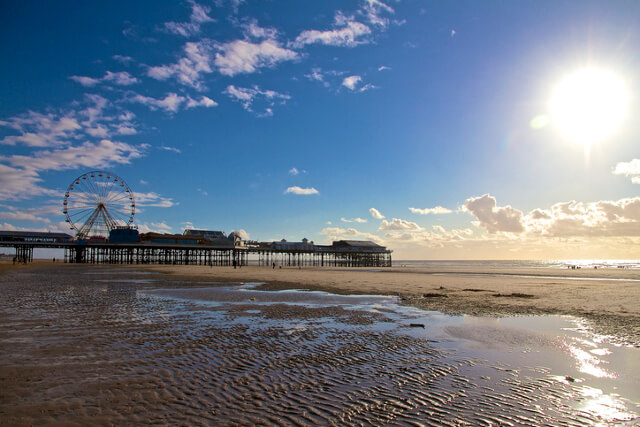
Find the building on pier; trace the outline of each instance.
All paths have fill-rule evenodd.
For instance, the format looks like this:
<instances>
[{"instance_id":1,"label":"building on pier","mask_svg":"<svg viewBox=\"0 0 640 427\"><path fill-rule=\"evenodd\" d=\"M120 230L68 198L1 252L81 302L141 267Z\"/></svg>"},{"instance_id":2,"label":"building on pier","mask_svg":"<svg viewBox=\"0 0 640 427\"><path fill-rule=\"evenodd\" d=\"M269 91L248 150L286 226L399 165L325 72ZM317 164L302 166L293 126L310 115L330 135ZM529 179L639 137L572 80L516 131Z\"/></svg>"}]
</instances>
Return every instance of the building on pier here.
<instances>
[{"instance_id":1,"label":"building on pier","mask_svg":"<svg viewBox=\"0 0 640 427\"><path fill-rule=\"evenodd\" d=\"M338 241L334 241L332 245L333 248L342 250L359 251L382 252L386 251L386 247L381 246L374 242L370 241L343 240L342 240Z\"/></svg>"},{"instance_id":2,"label":"building on pier","mask_svg":"<svg viewBox=\"0 0 640 427\"><path fill-rule=\"evenodd\" d=\"M290 242L285 239L278 242L274 241L269 244L269 247L276 250L288 250L309 251L313 251L315 248L314 242L307 239L303 238L301 242Z\"/></svg>"},{"instance_id":3,"label":"building on pier","mask_svg":"<svg viewBox=\"0 0 640 427\"><path fill-rule=\"evenodd\" d=\"M189 229L185 229L183 233L184 236L199 236L203 240L208 242L213 245L234 246L242 246L242 239L237 234L233 232L229 235L222 231L207 230Z\"/></svg>"},{"instance_id":4,"label":"building on pier","mask_svg":"<svg viewBox=\"0 0 640 427\"><path fill-rule=\"evenodd\" d=\"M71 242L74 238L70 235L65 233L49 232L18 231L17 231L0 231L0 242L31 242L48 243Z\"/></svg>"}]
</instances>

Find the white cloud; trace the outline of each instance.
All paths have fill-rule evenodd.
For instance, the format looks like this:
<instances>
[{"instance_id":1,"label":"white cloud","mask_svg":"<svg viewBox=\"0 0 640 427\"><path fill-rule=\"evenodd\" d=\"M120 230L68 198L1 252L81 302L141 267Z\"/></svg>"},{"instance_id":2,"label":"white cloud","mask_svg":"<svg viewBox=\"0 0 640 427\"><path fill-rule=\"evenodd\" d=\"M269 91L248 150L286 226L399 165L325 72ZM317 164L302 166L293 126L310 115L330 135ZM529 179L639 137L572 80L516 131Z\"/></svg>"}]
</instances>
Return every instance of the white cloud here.
<instances>
[{"instance_id":1,"label":"white cloud","mask_svg":"<svg viewBox=\"0 0 640 427\"><path fill-rule=\"evenodd\" d=\"M162 150L174 152L178 154L182 153L181 152L181 150L175 147L167 146L159 146L158 148Z\"/></svg>"},{"instance_id":2,"label":"white cloud","mask_svg":"<svg viewBox=\"0 0 640 427\"><path fill-rule=\"evenodd\" d=\"M145 146L133 146L125 143L106 140L102 140L97 143L86 142L80 145L51 151L44 150L35 152L32 156L16 155L8 157L0 156L0 162L5 162L25 170L38 171L75 169L83 167L102 168L115 164L128 164L133 159L142 157Z\"/></svg>"},{"instance_id":3,"label":"white cloud","mask_svg":"<svg viewBox=\"0 0 640 427\"><path fill-rule=\"evenodd\" d=\"M122 135L133 135L137 133L136 129L130 126L123 125L119 125L115 130L117 134Z\"/></svg>"},{"instance_id":4,"label":"white cloud","mask_svg":"<svg viewBox=\"0 0 640 427\"><path fill-rule=\"evenodd\" d=\"M0 198L4 200L13 200L26 199L35 196L45 195L52 196L58 196L60 192L44 188L40 184L43 180L39 176L37 171L10 167L0 163Z\"/></svg>"},{"instance_id":5,"label":"white cloud","mask_svg":"<svg viewBox=\"0 0 640 427\"><path fill-rule=\"evenodd\" d=\"M352 75L347 77L343 79L342 85L353 91L354 90L355 90L358 85L362 80L361 76L356 75Z\"/></svg>"},{"instance_id":6,"label":"white cloud","mask_svg":"<svg viewBox=\"0 0 640 427\"><path fill-rule=\"evenodd\" d=\"M175 204L171 198L167 198L160 195L154 192L142 193L134 192L134 196L135 200L137 206L156 207L161 207L165 208L174 206Z\"/></svg>"},{"instance_id":7,"label":"white cloud","mask_svg":"<svg viewBox=\"0 0 640 427\"><path fill-rule=\"evenodd\" d=\"M0 121L0 126L8 127L20 133L19 135L10 135L0 139L0 144L11 145L21 144L31 147L53 147L67 145L74 143L83 137L90 136L94 138L106 138L112 134L127 135L136 133L133 113L127 111L110 115L104 112L108 110L120 110L121 106L115 106L99 95L91 94L86 94L83 101L72 103L73 109L51 113L43 114L32 111Z\"/></svg>"},{"instance_id":8,"label":"white cloud","mask_svg":"<svg viewBox=\"0 0 640 427\"><path fill-rule=\"evenodd\" d=\"M272 39L268 39L256 44L246 40L237 40L222 44L217 44L215 48L219 51L215 56L214 63L220 73L228 76L232 76L243 73L253 73L264 67L273 67L280 62L293 60L298 58L298 54L294 51L281 47L277 41Z\"/></svg>"},{"instance_id":9,"label":"white cloud","mask_svg":"<svg viewBox=\"0 0 640 427\"><path fill-rule=\"evenodd\" d=\"M588 203L573 201L557 203L548 209L534 209L525 216L522 212L509 206L497 207L495 198L486 194L480 197L467 199L464 208L477 218L477 225L483 227L490 233L503 232L516 234L523 238L578 238L584 239L602 237L635 237L640 236L640 197L622 199L615 201L600 201ZM514 238L513 234L509 234L510 238Z\"/></svg>"},{"instance_id":10,"label":"white cloud","mask_svg":"<svg viewBox=\"0 0 640 427\"><path fill-rule=\"evenodd\" d=\"M586 203L573 201L554 204L550 209L535 209L522 219L522 223L529 234L551 237L591 237L640 236L640 197L621 199L617 201L601 201Z\"/></svg>"},{"instance_id":11,"label":"white cloud","mask_svg":"<svg viewBox=\"0 0 640 427\"><path fill-rule=\"evenodd\" d=\"M318 67L312 68L310 73L304 75L304 77L311 81L320 82L324 87L328 88L334 84L340 85L341 81L340 77L346 73L344 71L330 70L323 70Z\"/></svg>"},{"instance_id":12,"label":"white cloud","mask_svg":"<svg viewBox=\"0 0 640 427\"><path fill-rule=\"evenodd\" d=\"M253 113L253 105L256 100L259 100L268 106L261 115L265 116L269 116L273 114L271 107L278 103L282 104L291 98L289 95L276 92L272 90L263 90L256 86L248 88L237 87L233 85L229 85L223 93L229 96L233 100L241 103L244 109Z\"/></svg>"},{"instance_id":13,"label":"white cloud","mask_svg":"<svg viewBox=\"0 0 640 427\"><path fill-rule=\"evenodd\" d=\"M8 219L26 221L34 221L48 223L52 222L47 218L42 217L36 215L32 213L11 211L0 212L0 219Z\"/></svg>"},{"instance_id":14,"label":"white cloud","mask_svg":"<svg viewBox=\"0 0 640 427\"><path fill-rule=\"evenodd\" d=\"M490 233L502 232L519 233L525 231L522 222L523 215L522 211L515 209L508 205L503 207L497 207L496 199L488 193L482 196L468 199L465 201L464 208L478 219L478 225L484 228Z\"/></svg>"},{"instance_id":15,"label":"white cloud","mask_svg":"<svg viewBox=\"0 0 640 427\"><path fill-rule=\"evenodd\" d=\"M43 181L40 175L41 171L58 171L82 168L105 168L114 164L126 164L143 155L145 145L133 146L125 143L103 140L97 143L86 142L78 146L73 146L55 150L45 150L37 151L30 156L24 155L0 156L0 198L7 199L24 199L39 195L59 196L59 191L44 188L39 184Z\"/></svg>"},{"instance_id":16,"label":"white cloud","mask_svg":"<svg viewBox=\"0 0 640 427\"><path fill-rule=\"evenodd\" d=\"M182 96L175 93L168 93L164 99L158 99L138 94L130 98L130 101L142 104L146 106L152 110L162 109L166 112L173 113L179 111L181 104L185 102L186 98Z\"/></svg>"},{"instance_id":17,"label":"white cloud","mask_svg":"<svg viewBox=\"0 0 640 427\"><path fill-rule=\"evenodd\" d=\"M389 14L393 14L394 10L389 6L381 1L377 0L366 0L364 5L361 11L366 17L368 21L372 24L383 28L387 27L389 22L388 18L383 17L381 13L385 12Z\"/></svg>"},{"instance_id":18,"label":"white cloud","mask_svg":"<svg viewBox=\"0 0 640 427\"><path fill-rule=\"evenodd\" d=\"M334 29L322 31L316 30L306 30L300 33L290 45L295 48L301 48L309 44L313 44L317 43L325 45L345 47L354 47L360 44L368 43L370 41L365 37L371 34L371 29L366 25L360 22L355 21L352 16L348 17L339 12L335 17Z\"/></svg>"},{"instance_id":19,"label":"white cloud","mask_svg":"<svg viewBox=\"0 0 640 427\"><path fill-rule=\"evenodd\" d=\"M85 76L71 76L70 79L86 87L92 87L102 82L109 82L118 85L123 86L127 86L135 84L139 82L139 80L131 75L127 72L116 72L106 71L106 74L101 78L93 78Z\"/></svg>"},{"instance_id":20,"label":"white cloud","mask_svg":"<svg viewBox=\"0 0 640 427\"><path fill-rule=\"evenodd\" d=\"M252 19L247 22L241 24L246 38L269 39L275 40L279 34L278 30L272 27L263 27L259 26L256 19Z\"/></svg>"},{"instance_id":21,"label":"white cloud","mask_svg":"<svg viewBox=\"0 0 640 427\"><path fill-rule=\"evenodd\" d=\"M426 247L441 248L447 245L458 245L472 241L478 241L483 239L475 238L474 240L473 230L468 228L462 229L454 229L447 231L443 226L433 226L433 231L408 232L404 231L390 231L385 234L385 238L399 245L408 243Z\"/></svg>"},{"instance_id":22,"label":"white cloud","mask_svg":"<svg viewBox=\"0 0 640 427\"><path fill-rule=\"evenodd\" d=\"M201 25L210 22L214 22L215 20L207 15L210 11L209 7L197 4L193 1L190 1L192 9L189 22L183 22L179 23L175 22L167 22L164 26L167 31L181 36L188 37L199 33Z\"/></svg>"},{"instance_id":23,"label":"white cloud","mask_svg":"<svg viewBox=\"0 0 640 427\"><path fill-rule=\"evenodd\" d=\"M107 71L105 75L102 80L105 81L111 82L117 85L126 86L135 84L139 82L139 80L131 75L127 72L113 72Z\"/></svg>"},{"instance_id":24,"label":"white cloud","mask_svg":"<svg viewBox=\"0 0 640 427\"><path fill-rule=\"evenodd\" d=\"M441 214L448 214L453 212L449 209L445 208L441 206L437 206L433 208L424 208L424 209L409 207L409 209L412 213L416 213L421 215L425 215L434 214L434 215Z\"/></svg>"},{"instance_id":25,"label":"white cloud","mask_svg":"<svg viewBox=\"0 0 640 427\"><path fill-rule=\"evenodd\" d=\"M76 131L82 128L77 119L71 114L59 117L54 114L42 114L30 111L27 114L13 117L6 121L0 121L0 125L19 131L22 135L14 135L6 136L0 140L0 144L13 145L20 143L32 147L44 147L60 145L64 143L69 138L73 136Z\"/></svg>"},{"instance_id":26,"label":"white cloud","mask_svg":"<svg viewBox=\"0 0 640 427\"><path fill-rule=\"evenodd\" d=\"M369 211L374 219L384 219L385 217L385 216L381 214L378 210L374 208L370 208Z\"/></svg>"},{"instance_id":27,"label":"white cloud","mask_svg":"<svg viewBox=\"0 0 640 427\"><path fill-rule=\"evenodd\" d=\"M424 229L416 223L401 219L393 218L392 221L382 220L382 221L378 229L381 230L394 230L417 231L421 231Z\"/></svg>"},{"instance_id":28,"label":"white cloud","mask_svg":"<svg viewBox=\"0 0 640 427\"><path fill-rule=\"evenodd\" d=\"M69 77L72 80L86 87L92 87L100 83L101 79L97 79L85 76L78 76L74 75Z\"/></svg>"},{"instance_id":29,"label":"white cloud","mask_svg":"<svg viewBox=\"0 0 640 427\"><path fill-rule=\"evenodd\" d=\"M198 99L194 99L189 96L184 96L171 92L170 91L163 99L159 98L158 99L138 94L129 97L128 101L142 104L153 110L161 109L168 113L177 113L183 105L187 109L199 107L211 108L219 105L214 101L206 96L202 96Z\"/></svg>"},{"instance_id":30,"label":"white cloud","mask_svg":"<svg viewBox=\"0 0 640 427\"><path fill-rule=\"evenodd\" d=\"M209 108L214 107L218 105L218 103L211 99L205 96L201 96L199 100L192 99L191 97L187 97L187 101L186 106L187 109L191 108L200 107L204 107Z\"/></svg>"},{"instance_id":31,"label":"white cloud","mask_svg":"<svg viewBox=\"0 0 640 427\"><path fill-rule=\"evenodd\" d=\"M147 72L148 76L158 80L166 80L170 78L175 77L180 84L192 87L197 90L204 90L205 87L202 81L203 74L207 74L212 72L211 63L212 50L210 44L206 39L198 42L186 42L183 48L185 55L174 64L150 67Z\"/></svg>"},{"instance_id":32,"label":"white cloud","mask_svg":"<svg viewBox=\"0 0 640 427\"><path fill-rule=\"evenodd\" d=\"M351 223L351 222L362 223L367 223L367 220L359 217L351 219L347 219L343 217L341 218L340 218L342 222Z\"/></svg>"},{"instance_id":33,"label":"white cloud","mask_svg":"<svg viewBox=\"0 0 640 427\"><path fill-rule=\"evenodd\" d=\"M347 77L343 79L342 85L348 88L349 90L354 91L363 92L367 90L376 88L377 87L371 84L367 84L360 86L362 81L362 77L358 75L353 75Z\"/></svg>"},{"instance_id":34,"label":"white cloud","mask_svg":"<svg viewBox=\"0 0 640 427\"><path fill-rule=\"evenodd\" d=\"M149 233L151 232L163 234L166 233L172 233L172 228L164 222L141 223L137 224L140 233Z\"/></svg>"},{"instance_id":35,"label":"white cloud","mask_svg":"<svg viewBox=\"0 0 640 427\"><path fill-rule=\"evenodd\" d=\"M378 69L378 71L391 70L391 67L382 65Z\"/></svg>"},{"instance_id":36,"label":"white cloud","mask_svg":"<svg viewBox=\"0 0 640 427\"><path fill-rule=\"evenodd\" d=\"M113 55L112 58L113 59L125 65L128 65L135 60L132 58L133 57L121 55L115 54L117 55Z\"/></svg>"},{"instance_id":37,"label":"white cloud","mask_svg":"<svg viewBox=\"0 0 640 427\"><path fill-rule=\"evenodd\" d=\"M361 239L363 238L369 240L373 241L380 244L384 241L378 236L370 233L362 232L354 228L349 228L345 229L338 227L326 227L320 233L327 235L327 239L330 241L335 240L347 240L356 238Z\"/></svg>"},{"instance_id":38,"label":"white cloud","mask_svg":"<svg viewBox=\"0 0 640 427\"><path fill-rule=\"evenodd\" d=\"M298 186L294 186L292 187L288 187L285 192L285 194L290 194L288 193L299 195L310 195L316 194L320 193L314 188L313 187L309 188L302 188Z\"/></svg>"},{"instance_id":39,"label":"white cloud","mask_svg":"<svg viewBox=\"0 0 640 427\"><path fill-rule=\"evenodd\" d=\"M323 69L315 67L317 68L312 68L311 73L305 75L309 80L316 81L324 82L324 76L322 72L322 70Z\"/></svg>"},{"instance_id":40,"label":"white cloud","mask_svg":"<svg viewBox=\"0 0 640 427\"><path fill-rule=\"evenodd\" d=\"M632 183L636 184L640 184L640 159L634 159L629 162L621 162L617 163L615 168L612 173L618 175L624 175L632 178L631 179Z\"/></svg>"},{"instance_id":41,"label":"white cloud","mask_svg":"<svg viewBox=\"0 0 640 427\"><path fill-rule=\"evenodd\" d=\"M294 176L299 174L299 172L297 168L295 167L293 167L289 170L289 174L294 175Z\"/></svg>"}]
</instances>

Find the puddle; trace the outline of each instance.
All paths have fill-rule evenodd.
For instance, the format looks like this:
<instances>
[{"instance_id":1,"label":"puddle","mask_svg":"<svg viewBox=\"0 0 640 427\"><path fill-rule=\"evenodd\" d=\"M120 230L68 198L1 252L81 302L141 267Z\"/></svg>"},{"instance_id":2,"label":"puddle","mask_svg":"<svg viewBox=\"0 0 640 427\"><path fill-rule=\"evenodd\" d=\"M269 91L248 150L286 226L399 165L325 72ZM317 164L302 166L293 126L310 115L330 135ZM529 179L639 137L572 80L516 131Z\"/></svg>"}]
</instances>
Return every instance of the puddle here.
<instances>
[{"instance_id":1,"label":"puddle","mask_svg":"<svg viewBox=\"0 0 640 427\"><path fill-rule=\"evenodd\" d=\"M571 404L574 410L581 411L606 422L640 420L640 349L611 344L606 337L597 335L589 330L581 319L570 316L533 316L494 318L466 316L452 316L401 305L395 297L367 295L337 295L324 292L300 290L264 291L255 289L259 284L252 283L236 286L144 290L144 294L190 302L202 309L209 307L223 308L244 307L238 312L260 317L267 307L278 305L294 306L311 311L323 308L376 314L367 328L375 332L408 336L428 342L436 348L452 353L452 360L474 360L473 364L464 368L464 375L470 381L485 382L492 389L499 389L513 376L520 381L528 379L543 380L570 386L573 394ZM323 327L333 327L348 331L354 325L341 324L340 317L328 316L317 319ZM284 322L287 328L314 328L314 323L299 313L297 320ZM256 321L239 316L232 321L255 328ZM258 328L284 323L262 323Z\"/></svg>"}]
</instances>

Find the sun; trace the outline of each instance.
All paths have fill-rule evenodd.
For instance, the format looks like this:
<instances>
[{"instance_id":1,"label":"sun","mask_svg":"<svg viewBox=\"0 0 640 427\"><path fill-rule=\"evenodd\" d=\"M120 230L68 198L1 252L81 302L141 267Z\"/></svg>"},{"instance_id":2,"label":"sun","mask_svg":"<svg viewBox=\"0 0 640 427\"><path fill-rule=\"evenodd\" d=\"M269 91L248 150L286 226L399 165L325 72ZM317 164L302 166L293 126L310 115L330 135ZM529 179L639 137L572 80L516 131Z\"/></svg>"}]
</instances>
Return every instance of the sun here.
<instances>
[{"instance_id":1,"label":"sun","mask_svg":"<svg viewBox=\"0 0 640 427\"><path fill-rule=\"evenodd\" d=\"M588 146L606 140L616 133L627 114L629 94L624 82L619 76L609 70L596 68L584 68L567 76L556 86L551 99L551 117L554 125L565 138Z\"/></svg>"}]
</instances>

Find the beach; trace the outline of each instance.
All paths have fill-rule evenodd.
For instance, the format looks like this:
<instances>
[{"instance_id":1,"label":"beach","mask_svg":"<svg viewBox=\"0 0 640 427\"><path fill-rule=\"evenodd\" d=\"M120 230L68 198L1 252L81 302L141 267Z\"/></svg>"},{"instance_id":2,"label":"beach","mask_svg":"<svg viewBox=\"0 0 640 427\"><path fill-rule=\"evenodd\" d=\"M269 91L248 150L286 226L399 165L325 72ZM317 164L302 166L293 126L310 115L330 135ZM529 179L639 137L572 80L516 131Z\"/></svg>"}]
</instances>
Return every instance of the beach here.
<instances>
[{"instance_id":1,"label":"beach","mask_svg":"<svg viewBox=\"0 0 640 427\"><path fill-rule=\"evenodd\" d=\"M0 416L7 425L60 424L166 424L309 425L313 424L532 425L548 424L581 425L629 423L640 421L639 366L637 343L637 272L631 270L549 271L485 268L410 268L370 269L164 266L70 265L37 262L32 265L0 268L0 379Z\"/></svg>"},{"instance_id":2,"label":"beach","mask_svg":"<svg viewBox=\"0 0 640 427\"><path fill-rule=\"evenodd\" d=\"M449 314L461 314L481 316L500 316L550 314L560 314L584 317L593 322L593 326L606 335L613 335L628 344L640 346L640 270L611 268L589 269L548 268L521 268L477 265L471 266L463 264L451 267L334 268L330 267L276 268L251 266L239 268L212 268L204 266L142 266L146 270L160 272L175 276L224 282L261 282L261 289L301 289L318 290L341 294L400 295L405 303L428 310L433 310Z\"/></svg>"}]
</instances>

